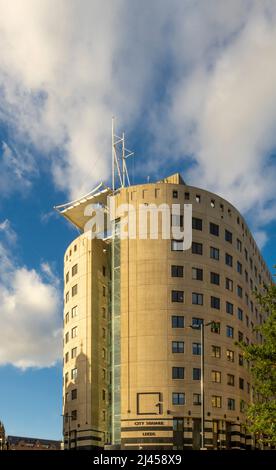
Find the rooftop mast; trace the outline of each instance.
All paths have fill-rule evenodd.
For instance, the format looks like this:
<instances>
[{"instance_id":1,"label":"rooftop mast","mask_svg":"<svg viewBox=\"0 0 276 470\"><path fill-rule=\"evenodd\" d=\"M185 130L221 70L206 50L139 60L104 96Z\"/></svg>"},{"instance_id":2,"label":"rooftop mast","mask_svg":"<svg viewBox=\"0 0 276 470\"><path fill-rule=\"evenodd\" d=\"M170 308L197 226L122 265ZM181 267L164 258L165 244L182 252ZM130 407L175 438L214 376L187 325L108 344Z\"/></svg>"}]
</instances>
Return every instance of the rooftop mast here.
<instances>
[{"instance_id":1,"label":"rooftop mast","mask_svg":"<svg viewBox=\"0 0 276 470\"><path fill-rule=\"evenodd\" d=\"M117 136L115 133L115 119L116 118L112 117L112 190L115 191L116 189L116 182L118 182L120 187L125 187L126 185L130 186L130 181L126 161L129 157L134 155L134 153L125 147L125 134L123 131L122 136Z\"/></svg>"}]
</instances>

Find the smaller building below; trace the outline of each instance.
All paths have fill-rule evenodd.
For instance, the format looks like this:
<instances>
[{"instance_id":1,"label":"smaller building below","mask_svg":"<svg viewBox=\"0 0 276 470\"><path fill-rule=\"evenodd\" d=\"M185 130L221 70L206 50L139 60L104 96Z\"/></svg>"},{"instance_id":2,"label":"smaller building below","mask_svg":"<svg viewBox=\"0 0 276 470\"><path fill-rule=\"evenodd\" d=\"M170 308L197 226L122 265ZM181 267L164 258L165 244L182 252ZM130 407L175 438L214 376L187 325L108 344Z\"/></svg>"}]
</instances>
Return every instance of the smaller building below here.
<instances>
[{"instance_id":1,"label":"smaller building below","mask_svg":"<svg viewBox=\"0 0 276 470\"><path fill-rule=\"evenodd\" d=\"M61 450L61 441L44 439L33 438L18 436L7 436L6 441L6 450L36 450L34 451L41 450Z\"/></svg>"}]
</instances>

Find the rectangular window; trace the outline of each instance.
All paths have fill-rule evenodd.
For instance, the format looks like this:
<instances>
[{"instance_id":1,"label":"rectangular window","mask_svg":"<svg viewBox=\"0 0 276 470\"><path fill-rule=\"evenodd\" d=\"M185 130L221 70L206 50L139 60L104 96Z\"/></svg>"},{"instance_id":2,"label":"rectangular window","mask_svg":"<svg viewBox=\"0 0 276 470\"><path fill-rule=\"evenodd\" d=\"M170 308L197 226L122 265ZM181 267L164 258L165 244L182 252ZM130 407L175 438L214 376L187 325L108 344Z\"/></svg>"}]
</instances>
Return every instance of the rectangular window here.
<instances>
[{"instance_id":1,"label":"rectangular window","mask_svg":"<svg viewBox=\"0 0 276 470\"><path fill-rule=\"evenodd\" d=\"M184 198L185 200L189 200L190 198L190 193L189 192L185 192L184 194Z\"/></svg>"},{"instance_id":2,"label":"rectangular window","mask_svg":"<svg viewBox=\"0 0 276 470\"><path fill-rule=\"evenodd\" d=\"M104 266L102 266L102 274L105 278L106 274L106 267Z\"/></svg>"},{"instance_id":3,"label":"rectangular window","mask_svg":"<svg viewBox=\"0 0 276 470\"><path fill-rule=\"evenodd\" d=\"M201 343L192 343L192 354L195 355L201 355Z\"/></svg>"},{"instance_id":4,"label":"rectangular window","mask_svg":"<svg viewBox=\"0 0 276 470\"><path fill-rule=\"evenodd\" d=\"M218 322L212 322L211 327L211 332L218 334L220 334L220 323Z\"/></svg>"},{"instance_id":5,"label":"rectangular window","mask_svg":"<svg viewBox=\"0 0 276 470\"><path fill-rule=\"evenodd\" d=\"M201 380L201 369L199 368L193 368L193 380Z\"/></svg>"},{"instance_id":6,"label":"rectangular window","mask_svg":"<svg viewBox=\"0 0 276 470\"><path fill-rule=\"evenodd\" d=\"M192 270L192 279L195 280L203 280L203 270L204 269L198 268L193 267Z\"/></svg>"},{"instance_id":7,"label":"rectangular window","mask_svg":"<svg viewBox=\"0 0 276 470\"><path fill-rule=\"evenodd\" d=\"M66 275L66 283L68 283L69 279L69 272L67 272Z\"/></svg>"},{"instance_id":8,"label":"rectangular window","mask_svg":"<svg viewBox=\"0 0 276 470\"><path fill-rule=\"evenodd\" d=\"M70 353L66 352L65 357L65 362L66 364L69 360L69 354Z\"/></svg>"},{"instance_id":9,"label":"rectangular window","mask_svg":"<svg viewBox=\"0 0 276 470\"><path fill-rule=\"evenodd\" d=\"M77 284L73 286L72 289L72 297L76 295L78 290L78 285Z\"/></svg>"},{"instance_id":10,"label":"rectangular window","mask_svg":"<svg viewBox=\"0 0 276 470\"><path fill-rule=\"evenodd\" d=\"M248 260L248 252L246 248L244 250L245 259Z\"/></svg>"},{"instance_id":11,"label":"rectangular window","mask_svg":"<svg viewBox=\"0 0 276 470\"><path fill-rule=\"evenodd\" d=\"M212 407L215 408L221 408L222 399L221 396L212 396Z\"/></svg>"},{"instance_id":12,"label":"rectangular window","mask_svg":"<svg viewBox=\"0 0 276 470\"><path fill-rule=\"evenodd\" d=\"M74 306L71 311L71 317L73 318L77 316L78 312L77 306Z\"/></svg>"},{"instance_id":13,"label":"rectangular window","mask_svg":"<svg viewBox=\"0 0 276 470\"><path fill-rule=\"evenodd\" d=\"M72 276L76 275L78 271L78 266L76 263L72 268Z\"/></svg>"},{"instance_id":14,"label":"rectangular window","mask_svg":"<svg viewBox=\"0 0 276 470\"><path fill-rule=\"evenodd\" d=\"M69 320L69 312L67 312L65 316L65 323L67 324Z\"/></svg>"},{"instance_id":15,"label":"rectangular window","mask_svg":"<svg viewBox=\"0 0 276 470\"><path fill-rule=\"evenodd\" d=\"M76 380L77 376L77 368L73 368L71 371L71 378L72 380Z\"/></svg>"},{"instance_id":16,"label":"rectangular window","mask_svg":"<svg viewBox=\"0 0 276 470\"><path fill-rule=\"evenodd\" d=\"M69 300L69 292L67 292L65 298L65 302L66 304Z\"/></svg>"},{"instance_id":17,"label":"rectangular window","mask_svg":"<svg viewBox=\"0 0 276 470\"><path fill-rule=\"evenodd\" d=\"M226 313L233 315L233 312L234 308L233 304L227 301L226 302Z\"/></svg>"},{"instance_id":18,"label":"rectangular window","mask_svg":"<svg viewBox=\"0 0 276 470\"><path fill-rule=\"evenodd\" d=\"M65 384L68 383L69 378L68 373L68 371L65 375Z\"/></svg>"},{"instance_id":19,"label":"rectangular window","mask_svg":"<svg viewBox=\"0 0 276 470\"><path fill-rule=\"evenodd\" d=\"M177 190L173 190L172 194L173 198L178 198L178 191Z\"/></svg>"},{"instance_id":20,"label":"rectangular window","mask_svg":"<svg viewBox=\"0 0 276 470\"><path fill-rule=\"evenodd\" d=\"M241 239L240 241L237 237L237 250L241 252L242 250L242 244Z\"/></svg>"},{"instance_id":21,"label":"rectangular window","mask_svg":"<svg viewBox=\"0 0 276 470\"><path fill-rule=\"evenodd\" d=\"M193 292L192 295L192 304L197 305L203 305L203 294L199 293L197 293Z\"/></svg>"},{"instance_id":22,"label":"rectangular window","mask_svg":"<svg viewBox=\"0 0 276 470\"><path fill-rule=\"evenodd\" d=\"M245 277L247 284L248 282L248 273L245 269Z\"/></svg>"},{"instance_id":23,"label":"rectangular window","mask_svg":"<svg viewBox=\"0 0 276 470\"><path fill-rule=\"evenodd\" d=\"M202 243L192 242L192 253L195 254L202 255L203 253L203 247Z\"/></svg>"},{"instance_id":24,"label":"rectangular window","mask_svg":"<svg viewBox=\"0 0 276 470\"><path fill-rule=\"evenodd\" d=\"M233 338L234 336L234 328L228 325L226 327L226 336L230 338Z\"/></svg>"},{"instance_id":25,"label":"rectangular window","mask_svg":"<svg viewBox=\"0 0 276 470\"><path fill-rule=\"evenodd\" d=\"M177 214L172 214L171 217L171 226L174 227L183 227L183 215Z\"/></svg>"},{"instance_id":26,"label":"rectangular window","mask_svg":"<svg viewBox=\"0 0 276 470\"><path fill-rule=\"evenodd\" d=\"M197 327L199 328L203 322L203 320L204 319L200 318L193 317L192 320L192 325L193 327Z\"/></svg>"},{"instance_id":27,"label":"rectangular window","mask_svg":"<svg viewBox=\"0 0 276 470\"><path fill-rule=\"evenodd\" d=\"M233 264L233 258L230 254L226 253L225 256L225 261L226 265L230 266L231 268Z\"/></svg>"},{"instance_id":28,"label":"rectangular window","mask_svg":"<svg viewBox=\"0 0 276 470\"><path fill-rule=\"evenodd\" d=\"M228 398L227 402L228 404L227 403L228 410L234 411L235 409L235 400L231 398Z\"/></svg>"},{"instance_id":29,"label":"rectangular window","mask_svg":"<svg viewBox=\"0 0 276 470\"><path fill-rule=\"evenodd\" d=\"M68 343L69 339L69 332L67 332L65 336L65 343Z\"/></svg>"},{"instance_id":30,"label":"rectangular window","mask_svg":"<svg viewBox=\"0 0 276 470\"><path fill-rule=\"evenodd\" d=\"M172 379L184 379L184 367L172 367Z\"/></svg>"},{"instance_id":31,"label":"rectangular window","mask_svg":"<svg viewBox=\"0 0 276 470\"><path fill-rule=\"evenodd\" d=\"M221 372L213 370L212 370L211 374L212 382L219 383L221 383Z\"/></svg>"},{"instance_id":32,"label":"rectangular window","mask_svg":"<svg viewBox=\"0 0 276 470\"><path fill-rule=\"evenodd\" d=\"M210 247L210 258L212 259L219 260L219 249L214 247Z\"/></svg>"},{"instance_id":33,"label":"rectangular window","mask_svg":"<svg viewBox=\"0 0 276 470\"><path fill-rule=\"evenodd\" d=\"M243 336L244 336L242 332L240 331L238 331L238 341L241 342L243 341Z\"/></svg>"},{"instance_id":34,"label":"rectangular window","mask_svg":"<svg viewBox=\"0 0 276 470\"><path fill-rule=\"evenodd\" d=\"M219 225L218 225L214 223L210 222L209 229L210 234L217 236L219 236Z\"/></svg>"},{"instance_id":35,"label":"rectangular window","mask_svg":"<svg viewBox=\"0 0 276 470\"><path fill-rule=\"evenodd\" d=\"M185 403L185 394L183 393L179 393L175 392L173 393L172 394L172 404L175 405L184 405Z\"/></svg>"},{"instance_id":36,"label":"rectangular window","mask_svg":"<svg viewBox=\"0 0 276 470\"><path fill-rule=\"evenodd\" d=\"M220 309L220 298L219 298L212 296L211 297L211 308L218 309Z\"/></svg>"},{"instance_id":37,"label":"rectangular window","mask_svg":"<svg viewBox=\"0 0 276 470\"><path fill-rule=\"evenodd\" d=\"M184 316L180 316L174 315L172 317L172 328L184 328Z\"/></svg>"},{"instance_id":38,"label":"rectangular window","mask_svg":"<svg viewBox=\"0 0 276 470\"><path fill-rule=\"evenodd\" d=\"M77 410L72 410L71 413L71 417L72 421L76 421L77 419Z\"/></svg>"},{"instance_id":39,"label":"rectangular window","mask_svg":"<svg viewBox=\"0 0 276 470\"><path fill-rule=\"evenodd\" d=\"M171 240L171 251L183 251L183 240Z\"/></svg>"},{"instance_id":40,"label":"rectangular window","mask_svg":"<svg viewBox=\"0 0 276 470\"><path fill-rule=\"evenodd\" d=\"M235 384L235 376L231 374L227 374L227 385L232 386L236 385Z\"/></svg>"},{"instance_id":41,"label":"rectangular window","mask_svg":"<svg viewBox=\"0 0 276 470\"><path fill-rule=\"evenodd\" d=\"M174 277L183 277L183 273L184 269L183 266L176 265L172 265L171 268L171 276Z\"/></svg>"},{"instance_id":42,"label":"rectangular window","mask_svg":"<svg viewBox=\"0 0 276 470\"><path fill-rule=\"evenodd\" d=\"M227 349L226 353L227 359L228 361L233 362L234 362L234 351L230 350Z\"/></svg>"},{"instance_id":43,"label":"rectangular window","mask_svg":"<svg viewBox=\"0 0 276 470\"><path fill-rule=\"evenodd\" d=\"M72 347L71 354L71 358L73 359L77 357L77 347L73 348Z\"/></svg>"},{"instance_id":44,"label":"rectangular window","mask_svg":"<svg viewBox=\"0 0 276 470\"><path fill-rule=\"evenodd\" d=\"M73 338L77 337L77 326L73 328L72 327L71 334L71 338Z\"/></svg>"},{"instance_id":45,"label":"rectangular window","mask_svg":"<svg viewBox=\"0 0 276 470\"><path fill-rule=\"evenodd\" d=\"M72 400L77 399L77 389L72 389L71 392L71 398Z\"/></svg>"},{"instance_id":46,"label":"rectangular window","mask_svg":"<svg viewBox=\"0 0 276 470\"><path fill-rule=\"evenodd\" d=\"M193 405L201 405L201 395L198 393L194 393L193 396Z\"/></svg>"},{"instance_id":47,"label":"rectangular window","mask_svg":"<svg viewBox=\"0 0 276 470\"><path fill-rule=\"evenodd\" d=\"M217 273L211 272L210 275L210 283L217 285L221 284L220 283L220 275Z\"/></svg>"},{"instance_id":48,"label":"rectangular window","mask_svg":"<svg viewBox=\"0 0 276 470\"><path fill-rule=\"evenodd\" d=\"M238 319L242 321L243 319L243 310L240 308L239 307L237 311L238 313Z\"/></svg>"},{"instance_id":49,"label":"rectangular window","mask_svg":"<svg viewBox=\"0 0 276 470\"><path fill-rule=\"evenodd\" d=\"M182 291L177 291L173 290L172 292L171 290L171 301L174 302L179 302L183 303L184 301L184 292Z\"/></svg>"},{"instance_id":50,"label":"rectangular window","mask_svg":"<svg viewBox=\"0 0 276 470\"><path fill-rule=\"evenodd\" d=\"M202 219L193 217L192 220L192 228L196 230L202 231Z\"/></svg>"},{"instance_id":51,"label":"rectangular window","mask_svg":"<svg viewBox=\"0 0 276 470\"><path fill-rule=\"evenodd\" d=\"M243 295L243 292L242 287L238 285L237 288L237 294L241 299Z\"/></svg>"},{"instance_id":52,"label":"rectangular window","mask_svg":"<svg viewBox=\"0 0 276 470\"><path fill-rule=\"evenodd\" d=\"M226 229L225 230L225 241L230 242L228 243L232 243L232 233Z\"/></svg>"},{"instance_id":53,"label":"rectangular window","mask_svg":"<svg viewBox=\"0 0 276 470\"><path fill-rule=\"evenodd\" d=\"M196 202L199 203L201 202L201 197L198 193L195 197Z\"/></svg>"},{"instance_id":54,"label":"rectangular window","mask_svg":"<svg viewBox=\"0 0 276 470\"><path fill-rule=\"evenodd\" d=\"M237 262L237 272L240 274L242 274L242 265L238 260Z\"/></svg>"},{"instance_id":55,"label":"rectangular window","mask_svg":"<svg viewBox=\"0 0 276 470\"><path fill-rule=\"evenodd\" d=\"M239 378L239 388L242 390L244 390L244 379L243 378Z\"/></svg>"},{"instance_id":56,"label":"rectangular window","mask_svg":"<svg viewBox=\"0 0 276 470\"><path fill-rule=\"evenodd\" d=\"M221 347L214 345L212 345L212 357L220 358L221 356Z\"/></svg>"},{"instance_id":57,"label":"rectangular window","mask_svg":"<svg viewBox=\"0 0 276 470\"><path fill-rule=\"evenodd\" d=\"M184 342L182 341L173 341L172 344L172 352L175 353L184 353Z\"/></svg>"},{"instance_id":58,"label":"rectangular window","mask_svg":"<svg viewBox=\"0 0 276 470\"><path fill-rule=\"evenodd\" d=\"M227 290L232 291L233 291L233 281L231 279L227 278L226 277L226 281L225 286Z\"/></svg>"}]
</instances>

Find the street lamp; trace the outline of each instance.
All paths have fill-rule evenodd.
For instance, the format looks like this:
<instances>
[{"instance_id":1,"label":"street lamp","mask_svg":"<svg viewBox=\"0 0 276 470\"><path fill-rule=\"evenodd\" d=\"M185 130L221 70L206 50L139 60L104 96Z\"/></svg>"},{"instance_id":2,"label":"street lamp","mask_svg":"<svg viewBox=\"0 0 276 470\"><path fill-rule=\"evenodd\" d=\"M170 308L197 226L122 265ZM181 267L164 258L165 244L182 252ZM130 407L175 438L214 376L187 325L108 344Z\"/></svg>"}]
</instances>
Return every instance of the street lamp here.
<instances>
[{"instance_id":1,"label":"street lamp","mask_svg":"<svg viewBox=\"0 0 276 470\"><path fill-rule=\"evenodd\" d=\"M205 433L204 429L205 413L205 400L204 379L204 358L205 360L204 353L204 331L205 327L214 323L215 322L211 321L205 324L203 319L200 324L201 325L190 325L190 328L195 329L200 329L201 335L201 450L206 450L205 445Z\"/></svg>"}]
</instances>

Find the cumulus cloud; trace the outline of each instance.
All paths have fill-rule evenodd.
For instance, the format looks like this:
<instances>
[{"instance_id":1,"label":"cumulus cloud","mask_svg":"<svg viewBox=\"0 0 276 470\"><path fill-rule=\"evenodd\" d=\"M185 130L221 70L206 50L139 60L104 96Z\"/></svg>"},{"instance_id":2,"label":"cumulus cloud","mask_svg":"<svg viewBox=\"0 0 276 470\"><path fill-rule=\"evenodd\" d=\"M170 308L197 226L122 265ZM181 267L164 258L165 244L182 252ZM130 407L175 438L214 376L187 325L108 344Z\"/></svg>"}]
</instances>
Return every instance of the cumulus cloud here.
<instances>
[{"instance_id":1,"label":"cumulus cloud","mask_svg":"<svg viewBox=\"0 0 276 470\"><path fill-rule=\"evenodd\" d=\"M49 265L45 262L41 267L41 273L33 269L28 269L24 266L18 266L14 261L9 250L4 242L0 242L0 299L1 309L0 313L1 329L0 358L0 365L10 364L23 369L30 367L47 367L56 363L61 356L62 345L61 326L61 300L57 282Z\"/></svg>"},{"instance_id":2,"label":"cumulus cloud","mask_svg":"<svg viewBox=\"0 0 276 470\"><path fill-rule=\"evenodd\" d=\"M273 154L276 145L275 130L276 90L274 85L276 76L276 3L272 0L234 0L227 2L216 0L202 1L158 0L134 2L123 0L108 1L84 0L69 2L65 0L9 0L0 0L1 15L0 22L1 61L0 68L0 119L16 131L16 139L33 144L40 152L40 156L48 154L53 178L58 188L67 191L72 199L86 192L101 179L106 180L110 174L110 123L112 114L120 116L120 120L130 131L139 125L140 131L145 131L149 151L139 162L140 171L145 175L155 172L169 160L176 163L191 162L192 166L185 176L187 181L217 192L229 199L242 211L252 215L254 228L275 218L275 168ZM28 182L33 178L20 167L14 176ZM39 167L39 162L27 160L28 169Z\"/></svg>"}]
</instances>

